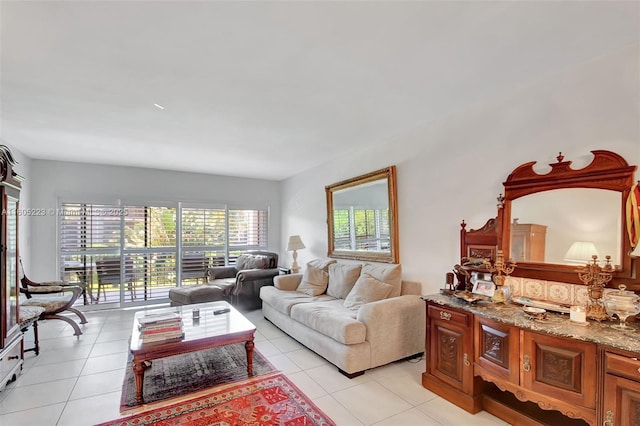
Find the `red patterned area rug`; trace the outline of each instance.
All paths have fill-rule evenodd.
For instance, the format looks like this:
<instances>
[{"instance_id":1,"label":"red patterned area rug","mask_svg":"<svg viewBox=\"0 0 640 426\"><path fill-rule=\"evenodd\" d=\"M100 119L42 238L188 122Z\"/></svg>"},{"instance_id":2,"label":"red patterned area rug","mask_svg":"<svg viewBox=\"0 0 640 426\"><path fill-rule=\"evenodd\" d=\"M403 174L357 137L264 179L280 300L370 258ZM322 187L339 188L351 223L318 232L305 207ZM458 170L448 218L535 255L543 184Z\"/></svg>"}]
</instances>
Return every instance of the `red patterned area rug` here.
<instances>
[{"instance_id":1,"label":"red patterned area rug","mask_svg":"<svg viewBox=\"0 0 640 426\"><path fill-rule=\"evenodd\" d=\"M335 426L332 420L322 412L281 372L249 379L242 382L211 388L207 394L172 404L168 402L164 405L152 410L128 416L98 425L96 426L140 426L144 425L165 426L176 426L181 425L196 426L251 425L259 426L284 425L289 426L318 425Z\"/></svg>"}]
</instances>

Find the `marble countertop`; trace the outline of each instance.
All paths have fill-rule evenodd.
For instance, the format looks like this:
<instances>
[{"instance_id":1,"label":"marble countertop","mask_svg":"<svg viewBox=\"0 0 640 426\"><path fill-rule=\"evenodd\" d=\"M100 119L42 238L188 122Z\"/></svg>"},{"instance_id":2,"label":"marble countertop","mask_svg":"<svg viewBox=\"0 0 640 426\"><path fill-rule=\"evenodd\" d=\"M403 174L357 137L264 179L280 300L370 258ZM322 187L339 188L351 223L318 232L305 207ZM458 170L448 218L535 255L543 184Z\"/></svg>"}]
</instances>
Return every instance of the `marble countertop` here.
<instances>
[{"instance_id":1,"label":"marble countertop","mask_svg":"<svg viewBox=\"0 0 640 426\"><path fill-rule=\"evenodd\" d=\"M591 342L640 354L640 323L628 323L629 331L618 330L611 327L617 321L605 321L600 323L589 320L586 326L573 323L569 319L569 315L551 312L547 312L547 317L543 320L531 319L523 310L523 306L518 304L494 304L488 301L480 301L470 304L460 299L442 294L434 294L421 297L424 299L442 305L460 309L524 329Z\"/></svg>"}]
</instances>

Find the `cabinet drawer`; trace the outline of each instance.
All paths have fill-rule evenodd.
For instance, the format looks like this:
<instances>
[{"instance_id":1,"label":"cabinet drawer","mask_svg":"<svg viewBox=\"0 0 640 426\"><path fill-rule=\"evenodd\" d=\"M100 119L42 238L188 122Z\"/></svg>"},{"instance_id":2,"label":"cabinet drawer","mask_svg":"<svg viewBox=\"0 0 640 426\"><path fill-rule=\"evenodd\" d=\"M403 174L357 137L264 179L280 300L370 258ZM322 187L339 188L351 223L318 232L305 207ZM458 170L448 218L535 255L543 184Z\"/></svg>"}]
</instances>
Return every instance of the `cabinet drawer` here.
<instances>
[{"instance_id":1,"label":"cabinet drawer","mask_svg":"<svg viewBox=\"0 0 640 426\"><path fill-rule=\"evenodd\" d=\"M633 358L612 353L606 351L605 358L605 364L606 372L623 376L633 380L640 381L640 360Z\"/></svg>"},{"instance_id":2,"label":"cabinet drawer","mask_svg":"<svg viewBox=\"0 0 640 426\"><path fill-rule=\"evenodd\" d=\"M431 319L442 320L461 325L466 326L470 325L471 314L469 313L459 311L444 307L429 305L428 314Z\"/></svg>"},{"instance_id":3,"label":"cabinet drawer","mask_svg":"<svg viewBox=\"0 0 640 426\"><path fill-rule=\"evenodd\" d=\"M17 339L0 352L0 389L2 388L15 372L17 367L21 365L22 361L21 351L22 349L21 344L22 338Z\"/></svg>"}]
</instances>

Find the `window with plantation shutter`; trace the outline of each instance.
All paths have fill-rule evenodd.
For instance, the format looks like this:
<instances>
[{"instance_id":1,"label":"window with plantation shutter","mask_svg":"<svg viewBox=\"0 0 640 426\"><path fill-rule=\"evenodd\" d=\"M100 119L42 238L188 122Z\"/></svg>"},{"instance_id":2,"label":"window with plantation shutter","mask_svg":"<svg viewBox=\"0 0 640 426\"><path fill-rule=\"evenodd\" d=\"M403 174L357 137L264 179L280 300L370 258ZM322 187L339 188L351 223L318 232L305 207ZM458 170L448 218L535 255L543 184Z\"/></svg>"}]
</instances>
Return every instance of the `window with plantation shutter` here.
<instances>
[{"instance_id":1,"label":"window with plantation shutter","mask_svg":"<svg viewBox=\"0 0 640 426\"><path fill-rule=\"evenodd\" d=\"M230 209L228 212L228 245L230 256L236 257L243 252L250 250L266 249L268 245L268 212L265 210L252 210Z\"/></svg>"},{"instance_id":2,"label":"window with plantation shutter","mask_svg":"<svg viewBox=\"0 0 640 426\"><path fill-rule=\"evenodd\" d=\"M230 209L226 207L193 207L167 204L162 206L128 204L124 206L65 202L60 205L62 212L59 225L60 257L63 279L87 283L88 295L95 304L104 301L135 302L166 299L170 288L183 283L206 282L207 278L206 272L209 267L233 264L239 255L249 250L268 248L268 210L254 209Z\"/></svg>"},{"instance_id":3,"label":"window with plantation shutter","mask_svg":"<svg viewBox=\"0 0 640 426\"><path fill-rule=\"evenodd\" d=\"M183 265L182 272L183 279L192 277L198 280L201 276L204 281L204 277L200 272L202 263L205 267L214 266L224 266L226 262L226 210L222 208L199 208L183 207L182 212L182 261Z\"/></svg>"},{"instance_id":4,"label":"window with plantation shutter","mask_svg":"<svg viewBox=\"0 0 640 426\"><path fill-rule=\"evenodd\" d=\"M60 226L59 239L61 252L68 255L80 255L105 251L119 250L120 244L122 208L118 206L112 205L69 203L65 203L60 210Z\"/></svg>"},{"instance_id":5,"label":"window with plantation shutter","mask_svg":"<svg viewBox=\"0 0 640 426\"><path fill-rule=\"evenodd\" d=\"M127 278L131 282L126 282L125 297L131 297L131 302L139 298L145 301L166 298L167 287L174 287L176 276L177 243L176 236L177 223L176 218L177 207L155 206L144 206L126 205L127 213L124 217L124 259L126 266L129 270ZM127 290L131 287L135 289L133 293Z\"/></svg>"},{"instance_id":6,"label":"window with plantation shutter","mask_svg":"<svg viewBox=\"0 0 640 426\"><path fill-rule=\"evenodd\" d=\"M119 259L121 246L121 223L124 212L122 208L116 205L81 203L61 203L59 211L59 227L60 269L63 280L86 284L87 288L82 297L87 302L97 302L99 296L93 293L94 283L97 287L96 266L96 260L107 257Z\"/></svg>"}]
</instances>

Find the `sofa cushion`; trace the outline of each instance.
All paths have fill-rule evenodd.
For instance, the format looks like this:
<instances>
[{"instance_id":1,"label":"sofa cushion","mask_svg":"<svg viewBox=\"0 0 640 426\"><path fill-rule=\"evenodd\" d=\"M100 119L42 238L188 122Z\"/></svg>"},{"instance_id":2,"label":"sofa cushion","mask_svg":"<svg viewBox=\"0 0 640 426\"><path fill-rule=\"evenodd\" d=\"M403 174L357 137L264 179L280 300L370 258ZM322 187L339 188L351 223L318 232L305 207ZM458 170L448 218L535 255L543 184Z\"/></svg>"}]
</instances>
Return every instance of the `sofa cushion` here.
<instances>
[{"instance_id":1,"label":"sofa cushion","mask_svg":"<svg viewBox=\"0 0 640 426\"><path fill-rule=\"evenodd\" d=\"M316 296L326 292L329 278L328 273L311 265L310 263L307 263L302 279L296 291L304 293L310 296Z\"/></svg>"},{"instance_id":2,"label":"sofa cushion","mask_svg":"<svg viewBox=\"0 0 640 426\"><path fill-rule=\"evenodd\" d=\"M356 313L343 307L343 301L339 299L332 299L319 302L295 304L291 309L291 318L322 334L327 336L343 344L356 344L364 342L366 337L366 326L355 319Z\"/></svg>"},{"instance_id":3,"label":"sofa cushion","mask_svg":"<svg viewBox=\"0 0 640 426\"><path fill-rule=\"evenodd\" d=\"M364 304L384 299L389 295L393 287L392 285L379 280L367 273L363 273L356 282L353 288L344 301L344 307L351 310L356 311Z\"/></svg>"},{"instance_id":4,"label":"sofa cushion","mask_svg":"<svg viewBox=\"0 0 640 426\"><path fill-rule=\"evenodd\" d=\"M328 266L329 273L328 276L328 286L326 291L328 295L341 299L345 299L355 284L361 272L362 266L361 264L343 264L335 263Z\"/></svg>"},{"instance_id":5,"label":"sofa cushion","mask_svg":"<svg viewBox=\"0 0 640 426\"><path fill-rule=\"evenodd\" d=\"M238 271L242 270L251 269L264 269L268 268L269 264L269 260L268 256L263 255L241 254L236 260L236 264L235 266Z\"/></svg>"},{"instance_id":6,"label":"sofa cushion","mask_svg":"<svg viewBox=\"0 0 640 426\"><path fill-rule=\"evenodd\" d=\"M315 259L308 262L307 265L310 265L322 270L326 272L328 272L328 266L337 262L335 259L323 258L325 259Z\"/></svg>"},{"instance_id":7,"label":"sofa cushion","mask_svg":"<svg viewBox=\"0 0 640 426\"><path fill-rule=\"evenodd\" d=\"M312 296L296 291L284 291L272 286L265 286L260 289L260 297L264 303L266 303L279 312L290 317L291 309L294 305L323 301L330 301L335 299L326 295Z\"/></svg>"},{"instance_id":8,"label":"sofa cushion","mask_svg":"<svg viewBox=\"0 0 640 426\"><path fill-rule=\"evenodd\" d=\"M376 265L366 263L362 268L362 274L366 273L378 280L391 285L392 287L391 291L387 297L396 297L401 295L402 283L402 273L400 264L388 265Z\"/></svg>"}]
</instances>

